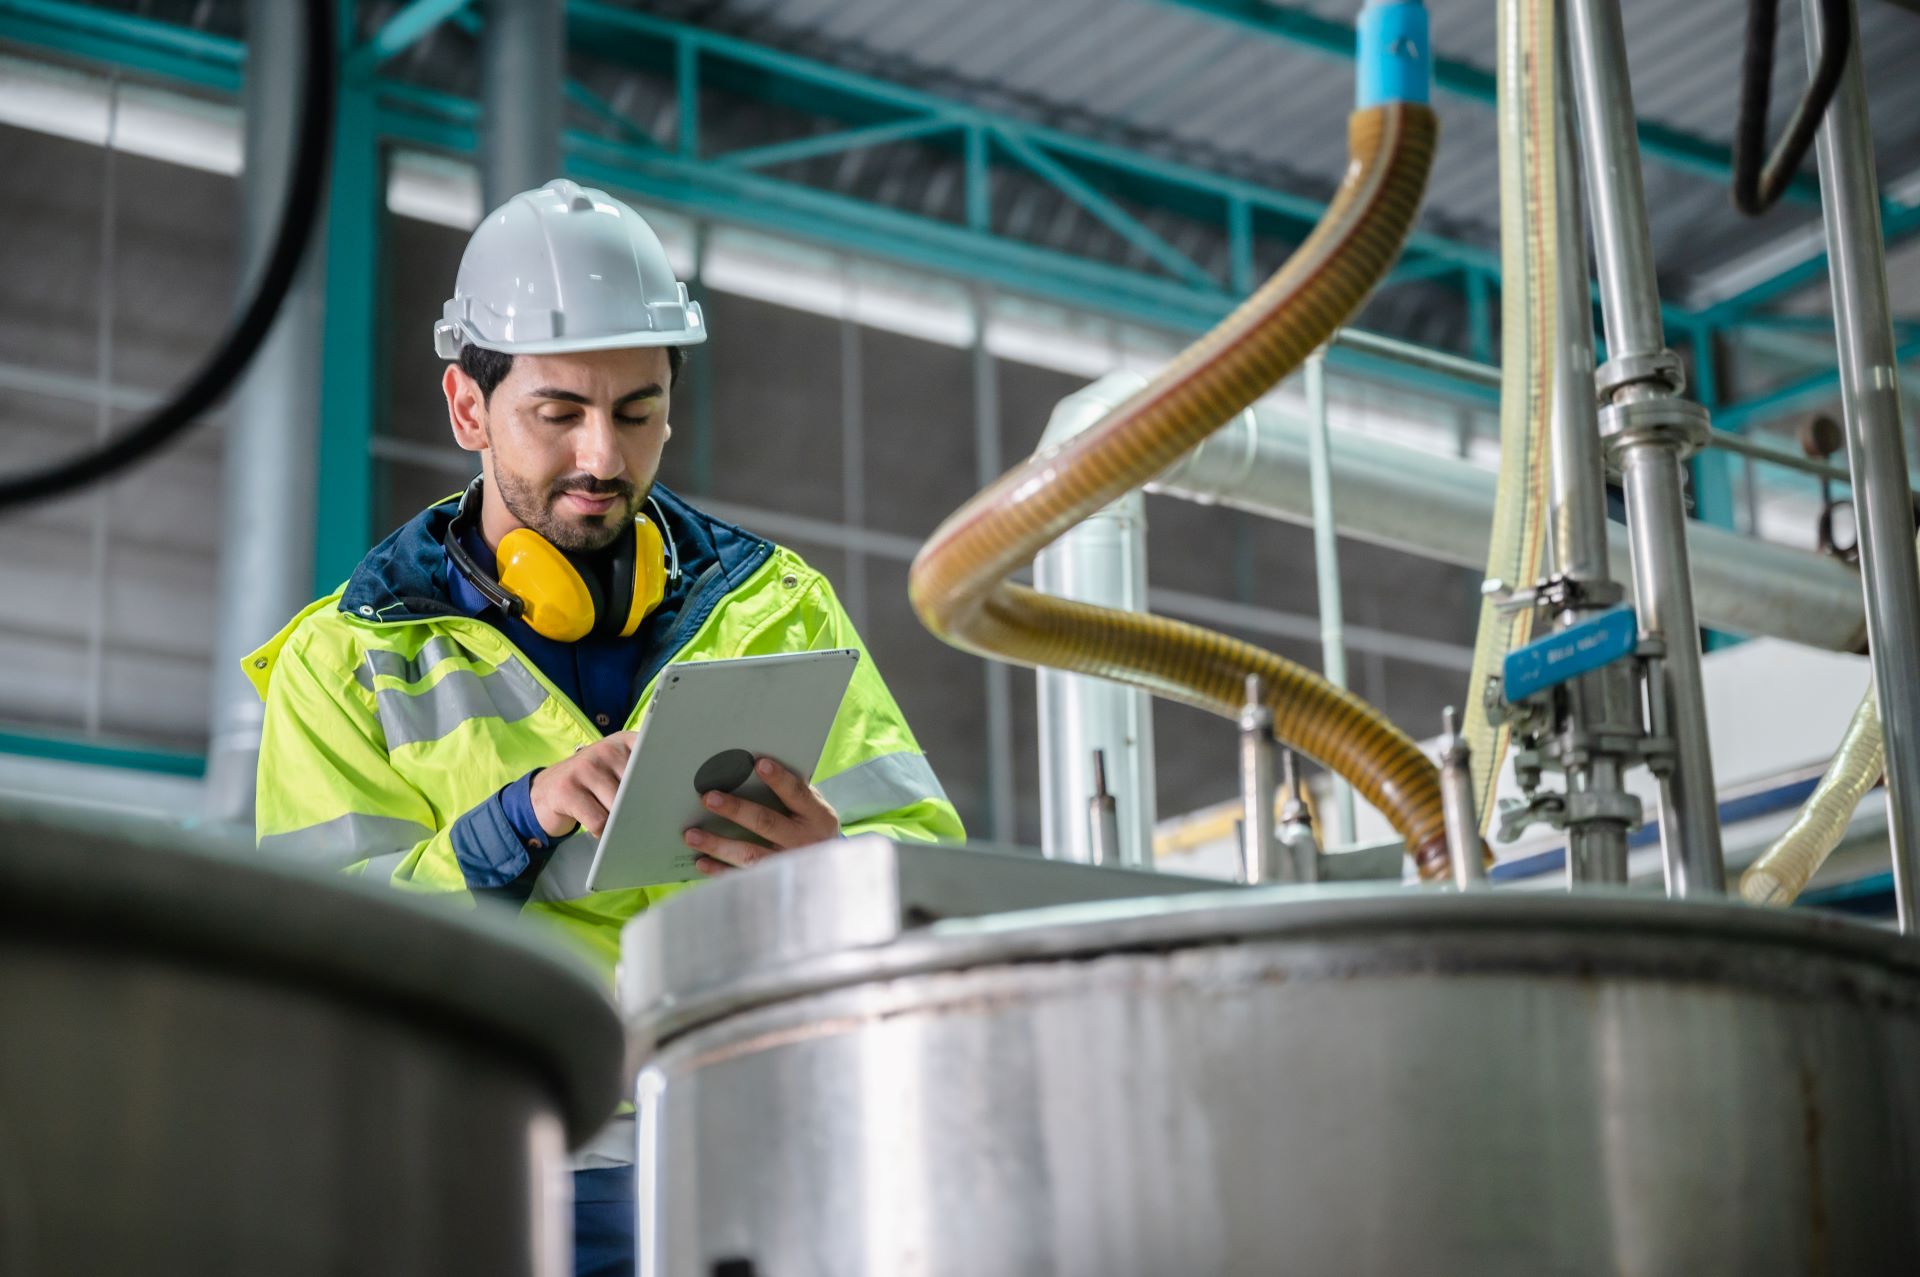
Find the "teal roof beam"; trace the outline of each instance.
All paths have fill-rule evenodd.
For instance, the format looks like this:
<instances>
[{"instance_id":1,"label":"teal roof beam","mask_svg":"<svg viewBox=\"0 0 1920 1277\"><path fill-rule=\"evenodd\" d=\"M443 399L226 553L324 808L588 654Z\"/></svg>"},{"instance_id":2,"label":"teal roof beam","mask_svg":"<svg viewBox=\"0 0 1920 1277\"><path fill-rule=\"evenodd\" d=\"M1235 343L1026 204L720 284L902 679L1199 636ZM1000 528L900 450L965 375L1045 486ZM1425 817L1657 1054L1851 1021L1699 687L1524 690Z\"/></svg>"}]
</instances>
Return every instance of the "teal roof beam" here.
<instances>
[{"instance_id":1,"label":"teal roof beam","mask_svg":"<svg viewBox=\"0 0 1920 1277\"><path fill-rule=\"evenodd\" d=\"M1797 332L1831 336L1835 333L1833 319L1830 313L1796 314L1762 313L1750 313L1735 317L1721 326L1730 328ZM1903 336L1920 330L1920 318L1894 318L1891 323L1896 335Z\"/></svg>"},{"instance_id":2,"label":"teal roof beam","mask_svg":"<svg viewBox=\"0 0 1920 1277\"><path fill-rule=\"evenodd\" d=\"M958 122L943 116L921 116L866 127L828 132L782 142L719 153L708 157L715 162L737 168L763 168L895 142L916 139L959 128Z\"/></svg>"},{"instance_id":3,"label":"teal roof beam","mask_svg":"<svg viewBox=\"0 0 1920 1277\"><path fill-rule=\"evenodd\" d=\"M1794 380L1764 393L1720 409L1715 415L1715 425L1725 430L1746 431L1755 423L1806 410L1832 399L1840 393L1841 371L1836 367L1822 370ZM1904 365L1920 357L1920 339L1910 338L1896 346L1895 362Z\"/></svg>"},{"instance_id":4,"label":"teal roof beam","mask_svg":"<svg viewBox=\"0 0 1920 1277\"><path fill-rule=\"evenodd\" d=\"M1203 289L1220 290L1220 286L1213 276L1067 167L1020 136L996 131L994 140L1013 158L1056 188L1137 250L1169 273Z\"/></svg>"},{"instance_id":5,"label":"teal roof beam","mask_svg":"<svg viewBox=\"0 0 1920 1277\"><path fill-rule=\"evenodd\" d=\"M1826 276L1828 258L1824 249L1733 296L1703 308L1698 317L1711 324L1723 326L1735 323L1761 306ZM1888 206L1883 199L1882 237L1889 248L1920 232L1920 204Z\"/></svg>"},{"instance_id":6,"label":"teal roof beam","mask_svg":"<svg viewBox=\"0 0 1920 1277\"><path fill-rule=\"evenodd\" d=\"M0 39L27 47L46 49L82 60L112 65L169 82L227 94L239 93L247 53L243 41L191 30L141 16L55 0L0 0Z\"/></svg>"},{"instance_id":7,"label":"teal roof beam","mask_svg":"<svg viewBox=\"0 0 1920 1277\"><path fill-rule=\"evenodd\" d=\"M1235 196L1245 200L1251 208L1307 226L1317 223L1327 206L1323 202L1117 146L1006 117L746 41L593 0L571 0L567 17L577 45L605 56L621 34L697 50L699 54L799 80L844 97L914 115L942 115L960 126L987 127L1000 137L1017 136L1054 157L1091 164L1207 194L1223 207ZM1444 256L1460 265L1498 272L1498 253L1421 231L1409 238L1406 251L1424 256Z\"/></svg>"},{"instance_id":8,"label":"teal roof beam","mask_svg":"<svg viewBox=\"0 0 1920 1277\"><path fill-rule=\"evenodd\" d=\"M1353 61L1356 55L1354 29L1350 24L1321 16L1302 7L1259 0L1155 0L1162 4L1190 10L1338 60ZM1677 168L1722 180L1730 180L1732 168L1730 147L1705 138L1643 119L1636 126L1642 151ZM1432 62L1433 82L1439 88L1490 107L1497 101L1497 78L1490 70L1455 59L1435 56ZM1818 183L1811 175L1801 175L1788 186L1788 195L1797 202L1818 205Z\"/></svg>"},{"instance_id":9,"label":"teal roof beam","mask_svg":"<svg viewBox=\"0 0 1920 1277\"><path fill-rule=\"evenodd\" d=\"M413 0L393 14L352 56L358 70L369 71L388 59L411 47L441 24L453 18L467 8L471 0Z\"/></svg>"},{"instance_id":10,"label":"teal roof beam","mask_svg":"<svg viewBox=\"0 0 1920 1277\"><path fill-rule=\"evenodd\" d=\"M1215 288L1207 289L994 236L968 227L910 214L744 170L641 150L574 128L565 139L572 176L713 220L756 227L870 257L878 257L1081 309L1187 334L1206 329L1227 315L1237 300ZM402 94L385 84L379 132L396 142L465 155L476 151L478 109L470 101L409 85ZM1333 367L1425 391L1488 403L1492 392L1459 379L1336 348L1330 355Z\"/></svg>"},{"instance_id":11,"label":"teal roof beam","mask_svg":"<svg viewBox=\"0 0 1920 1277\"><path fill-rule=\"evenodd\" d=\"M645 149L663 153L666 148L645 129L620 112L610 103L587 88L576 79L568 79L564 91L566 99L585 110L590 114L611 124L630 142Z\"/></svg>"}]
</instances>

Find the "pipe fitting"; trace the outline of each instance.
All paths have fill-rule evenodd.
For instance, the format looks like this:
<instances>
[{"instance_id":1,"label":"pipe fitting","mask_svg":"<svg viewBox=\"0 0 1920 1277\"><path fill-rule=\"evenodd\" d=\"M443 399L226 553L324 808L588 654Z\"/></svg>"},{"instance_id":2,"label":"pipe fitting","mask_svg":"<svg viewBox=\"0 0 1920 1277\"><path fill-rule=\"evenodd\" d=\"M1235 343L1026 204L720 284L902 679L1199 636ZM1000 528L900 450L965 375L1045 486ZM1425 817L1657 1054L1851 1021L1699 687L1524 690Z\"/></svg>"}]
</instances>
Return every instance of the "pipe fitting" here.
<instances>
[{"instance_id":1,"label":"pipe fitting","mask_svg":"<svg viewBox=\"0 0 1920 1277\"><path fill-rule=\"evenodd\" d=\"M1683 461L1707 445L1711 435L1708 412L1704 407L1689 400L1674 398L1654 398L1607 404L1599 409L1599 426L1610 464L1620 466L1620 454L1627 449L1651 446L1666 447Z\"/></svg>"},{"instance_id":2,"label":"pipe fitting","mask_svg":"<svg viewBox=\"0 0 1920 1277\"><path fill-rule=\"evenodd\" d=\"M1663 389L1668 395L1677 396L1684 392L1686 385L1684 367L1678 355L1669 348L1646 352L1627 352L1614 355L1596 369L1594 376L1597 403L1604 406L1610 403L1619 392L1629 386L1644 385Z\"/></svg>"}]
</instances>

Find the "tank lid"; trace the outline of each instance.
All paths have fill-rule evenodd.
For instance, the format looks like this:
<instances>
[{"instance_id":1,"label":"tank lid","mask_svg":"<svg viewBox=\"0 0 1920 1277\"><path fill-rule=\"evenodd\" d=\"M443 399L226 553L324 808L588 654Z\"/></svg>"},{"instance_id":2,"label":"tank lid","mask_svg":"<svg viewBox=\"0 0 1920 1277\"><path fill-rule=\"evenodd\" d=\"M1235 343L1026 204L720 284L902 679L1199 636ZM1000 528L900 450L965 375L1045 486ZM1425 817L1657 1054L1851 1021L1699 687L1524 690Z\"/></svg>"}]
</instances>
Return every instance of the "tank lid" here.
<instances>
[{"instance_id":1,"label":"tank lid","mask_svg":"<svg viewBox=\"0 0 1920 1277\"><path fill-rule=\"evenodd\" d=\"M453 1032L518 1057L543 1077L557 1099L572 1144L581 1143L605 1122L626 1089L625 1045L617 1012L589 966L490 908L460 910L450 899L410 898L397 891L270 862L214 833L202 835L130 819L103 833L98 816L88 812L86 829L51 811L0 816L0 933L11 943L38 942L154 955L304 988L320 995L400 1014L426 1032Z\"/></svg>"},{"instance_id":2,"label":"tank lid","mask_svg":"<svg viewBox=\"0 0 1920 1277\"><path fill-rule=\"evenodd\" d=\"M1683 902L1621 889L1566 894L1438 891L1362 884L1251 888L1145 872L1112 870L991 852L893 843L874 835L781 856L669 901L629 922L622 941L621 1004L637 1049L644 1053L687 1030L748 1008L844 986L969 967L1261 941L1360 942L1384 953L1379 941L1476 933L1565 939L1570 970L1647 963L1654 939L1701 944L1698 954L1708 964L1725 959L1712 945L1728 941L1871 962L1906 977L1920 977L1920 944L1852 920L1813 911L1766 910L1735 901ZM1424 962L1434 955L1433 945L1391 946Z\"/></svg>"},{"instance_id":3,"label":"tank lid","mask_svg":"<svg viewBox=\"0 0 1920 1277\"><path fill-rule=\"evenodd\" d=\"M870 950L959 921L1006 917L1052 906L1243 891L1217 880L1043 859L1031 853L902 843L867 834L776 857L671 899L633 919L623 932L620 983L622 1007L636 1025L656 1026L684 1007L731 1005L807 963Z\"/></svg>"}]
</instances>

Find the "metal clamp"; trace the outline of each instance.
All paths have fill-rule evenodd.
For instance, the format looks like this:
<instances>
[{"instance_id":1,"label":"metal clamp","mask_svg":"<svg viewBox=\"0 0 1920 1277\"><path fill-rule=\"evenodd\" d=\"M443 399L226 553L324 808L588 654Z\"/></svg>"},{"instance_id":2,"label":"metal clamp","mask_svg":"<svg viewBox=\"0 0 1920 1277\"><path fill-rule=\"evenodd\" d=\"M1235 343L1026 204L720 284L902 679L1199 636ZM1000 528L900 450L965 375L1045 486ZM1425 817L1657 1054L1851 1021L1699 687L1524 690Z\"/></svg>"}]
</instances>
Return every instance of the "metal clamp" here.
<instances>
[{"instance_id":1,"label":"metal clamp","mask_svg":"<svg viewBox=\"0 0 1920 1277\"><path fill-rule=\"evenodd\" d=\"M1594 376L1597 401L1603 407L1609 404L1618 391L1630 385L1650 384L1662 387L1671 395L1681 395L1686 385L1684 366L1677 354L1668 348L1653 352L1620 354L1610 358L1596 369Z\"/></svg>"},{"instance_id":2,"label":"metal clamp","mask_svg":"<svg viewBox=\"0 0 1920 1277\"><path fill-rule=\"evenodd\" d=\"M1618 467L1620 453L1629 447L1659 445L1672 448L1683 461L1706 446L1711 436L1710 418L1706 408L1689 400L1674 398L1662 398L1607 404L1598 413L1600 433L1607 449L1609 463Z\"/></svg>"}]
</instances>

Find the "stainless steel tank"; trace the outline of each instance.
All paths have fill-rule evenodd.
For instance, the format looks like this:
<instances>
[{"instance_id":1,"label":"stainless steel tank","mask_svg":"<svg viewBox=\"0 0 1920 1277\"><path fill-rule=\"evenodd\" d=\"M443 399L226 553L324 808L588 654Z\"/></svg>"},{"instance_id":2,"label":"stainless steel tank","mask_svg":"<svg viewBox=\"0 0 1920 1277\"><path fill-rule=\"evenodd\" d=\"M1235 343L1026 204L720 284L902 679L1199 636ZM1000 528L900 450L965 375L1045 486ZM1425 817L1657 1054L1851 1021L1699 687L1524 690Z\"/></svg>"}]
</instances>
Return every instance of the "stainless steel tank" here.
<instances>
[{"instance_id":1,"label":"stainless steel tank","mask_svg":"<svg viewBox=\"0 0 1920 1277\"><path fill-rule=\"evenodd\" d=\"M521 938L513 925L326 877L300 875L252 862L40 824L0 823L0 1275L174 1275L563 1274L571 1272L566 1149L605 1121L625 1087L619 1017L587 970Z\"/></svg>"},{"instance_id":2,"label":"stainless steel tank","mask_svg":"<svg viewBox=\"0 0 1920 1277\"><path fill-rule=\"evenodd\" d=\"M629 927L623 987L647 1060L638 1080L644 1272L777 1277L930 1274L1867 1274L1920 1272L1920 965L1913 943L1836 918L1615 894L1547 898L1350 888L1236 890L1166 899L1104 901L981 918L945 914L906 847L849 844L776 862L679 898ZM944 851L935 879L994 874L986 858Z\"/></svg>"}]
</instances>

